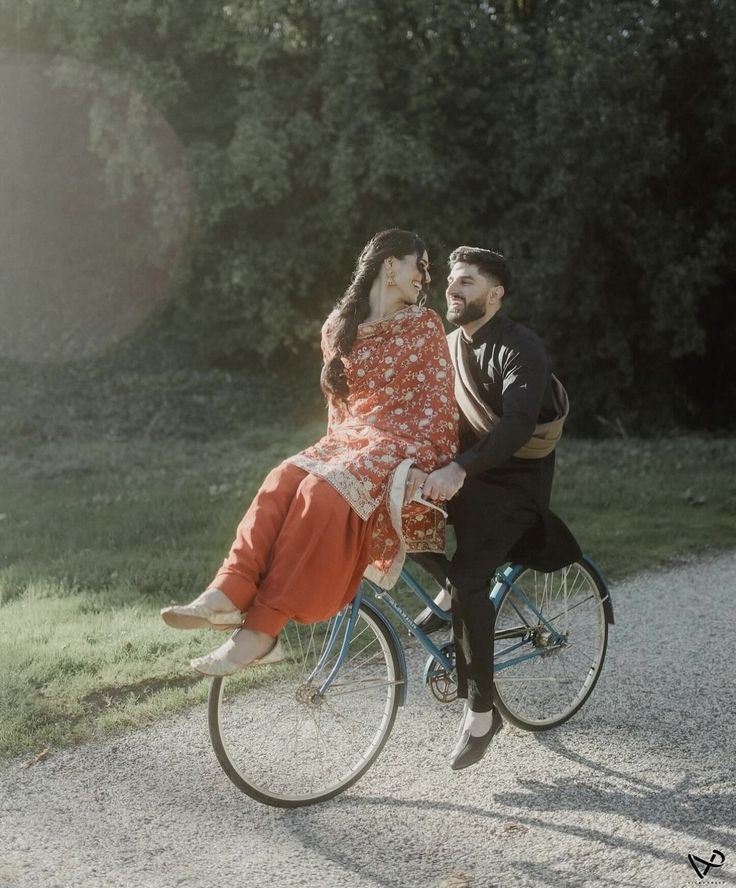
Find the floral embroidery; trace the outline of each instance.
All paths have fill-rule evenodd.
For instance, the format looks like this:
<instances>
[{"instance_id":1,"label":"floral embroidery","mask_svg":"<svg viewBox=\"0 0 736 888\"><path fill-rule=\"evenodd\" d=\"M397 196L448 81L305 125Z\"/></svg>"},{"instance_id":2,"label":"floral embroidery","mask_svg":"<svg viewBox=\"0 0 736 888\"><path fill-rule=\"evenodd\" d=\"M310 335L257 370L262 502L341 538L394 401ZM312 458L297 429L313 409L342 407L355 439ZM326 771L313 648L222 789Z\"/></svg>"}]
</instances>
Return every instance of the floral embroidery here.
<instances>
[{"instance_id":1,"label":"floral embroidery","mask_svg":"<svg viewBox=\"0 0 736 888\"><path fill-rule=\"evenodd\" d=\"M371 550L370 578L396 577L404 547L409 551L444 551L445 518L437 511L415 503L402 510L402 546L388 514L388 495L394 470L407 457L427 473L446 464L456 456L459 414L454 402L454 382L444 330L438 315L429 309L410 306L379 322L361 325L351 354L343 359L350 391L349 403L329 406L327 433L319 442L287 460L330 482L364 521L377 511ZM326 361L331 357L329 338L335 314L329 316L322 330L322 349Z\"/></svg>"}]
</instances>

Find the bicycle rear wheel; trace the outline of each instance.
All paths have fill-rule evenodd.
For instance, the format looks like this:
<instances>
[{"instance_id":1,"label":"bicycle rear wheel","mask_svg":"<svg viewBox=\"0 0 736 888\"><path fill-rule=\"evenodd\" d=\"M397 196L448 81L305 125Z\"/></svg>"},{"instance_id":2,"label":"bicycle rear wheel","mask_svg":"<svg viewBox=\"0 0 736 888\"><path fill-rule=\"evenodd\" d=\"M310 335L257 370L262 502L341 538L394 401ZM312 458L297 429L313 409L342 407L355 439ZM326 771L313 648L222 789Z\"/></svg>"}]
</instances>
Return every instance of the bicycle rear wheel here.
<instances>
[{"instance_id":1,"label":"bicycle rear wheel","mask_svg":"<svg viewBox=\"0 0 736 888\"><path fill-rule=\"evenodd\" d=\"M328 621L307 626L290 621L280 635L286 655L286 662L213 679L209 691L209 729L215 754L227 775L241 790L260 802L281 807L297 807L330 799L356 782L376 759L391 732L399 703L399 684L404 681L394 636L379 613L362 601L345 658L331 686L322 694L319 689L337 662L349 624L351 606Z\"/></svg>"},{"instance_id":2,"label":"bicycle rear wheel","mask_svg":"<svg viewBox=\"0 0 736 888\"><path fill-rule=\"evenodd\" d=\"M602 669L608 641L608 622L604 601L608 594L604 583L591 564L582 559L558 571L543 573L527 568L520 569L498 604L495 640L495 674L496 704L505 719L523 729L535 731L559 726L577 712L591 694Z\"/></svg>"}]
</instances>

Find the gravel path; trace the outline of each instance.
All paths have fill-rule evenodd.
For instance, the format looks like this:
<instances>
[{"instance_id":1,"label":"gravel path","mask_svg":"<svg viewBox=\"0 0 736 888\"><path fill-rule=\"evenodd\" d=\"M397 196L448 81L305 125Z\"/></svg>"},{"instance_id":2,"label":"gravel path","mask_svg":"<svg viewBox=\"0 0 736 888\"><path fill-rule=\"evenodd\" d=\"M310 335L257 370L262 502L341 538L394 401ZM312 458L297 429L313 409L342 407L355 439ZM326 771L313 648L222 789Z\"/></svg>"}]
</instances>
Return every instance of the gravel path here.
<instances>
[{"instance_id":1,"label":"gravel path","mask_svg":"<svg viewBox=\"0 0 736 888\"><path fill-rule=\"evenodd\" d=\"M23 770L18 759L0 766L0 886L79 888L246 886L345 888L445 888L620 886L679 888L694 885L736 885L736 625L734 621L735 553L710 557L614 585L612 592L616 617L603 674L591 699L572 721L550 733L528 734L506 726L480 765L455 774L445 765L460 707L435 704L420 683L421 672L412 656L410 698L380 759L356 786L335 800L316 807L285 811L260 805L239 792L222 773L211 750L202 708L112 741L56 753L44 762ZM688 861L689 852L709 861L714 848L725 854L725 863L701 880Z\"/></svg>"}]
</instances>

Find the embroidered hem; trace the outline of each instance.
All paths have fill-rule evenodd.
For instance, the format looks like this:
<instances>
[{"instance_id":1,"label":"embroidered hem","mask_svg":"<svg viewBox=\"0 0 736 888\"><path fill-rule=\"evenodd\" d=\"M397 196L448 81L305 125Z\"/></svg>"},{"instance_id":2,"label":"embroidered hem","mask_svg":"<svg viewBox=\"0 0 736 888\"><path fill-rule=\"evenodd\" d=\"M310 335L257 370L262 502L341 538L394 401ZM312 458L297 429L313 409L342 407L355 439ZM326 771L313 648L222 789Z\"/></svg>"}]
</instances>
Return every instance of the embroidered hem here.
<instances>
[{"instance_id":1,"label":"embroidered hem","mask_svg":"<svg viewBox=\"0 0 736 888\"><path fill-rule=\"evenodd\" d=\"M433 544L427 545L427 541L407 540L404 531L402 518L403 500L408 473L414 464L413 460L405 459L397 466L391 478L388 496L389 515L398 540L398 550L386 569L381 570L373 564L369 564L364 573L364 577L384 589L391 589L397 582L406 559L407 552L444 551L444 521L441 528L437 530Z\"/></svg>"},{"instance_id":2,"label":"embroidered hem","mask_svg":"<svg viewBox=\"0 0 736 888\"><path fill-rule=\"evenodd\" d=\"M302 454L297 454L284 460L330 483L352 508L363 520L367 520L373 513L380 503L367 494L362 484L347 470L343 468L334 468L316 459L306 457Z\"/></svg>"}]
</instances>

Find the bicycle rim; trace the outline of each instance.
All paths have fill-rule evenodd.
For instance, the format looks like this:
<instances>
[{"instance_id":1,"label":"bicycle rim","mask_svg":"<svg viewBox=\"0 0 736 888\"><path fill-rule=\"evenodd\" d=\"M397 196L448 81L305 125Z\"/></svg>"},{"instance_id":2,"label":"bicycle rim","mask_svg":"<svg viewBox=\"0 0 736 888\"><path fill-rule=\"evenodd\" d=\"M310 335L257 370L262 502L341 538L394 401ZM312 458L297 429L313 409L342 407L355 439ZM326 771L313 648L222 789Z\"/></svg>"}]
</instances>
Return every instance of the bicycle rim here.
<instances>
[{"instance_id":1,"label":"bicycle rim","mask_svg":"<svg viewBox=\"0 0 736 888\"><path fill-rule=\"evenodd\" d=\"M548 574L524 568L502 598L496 619L495 665L495 684L498 708L507 720L525 730L540 730L560 725L579 710L594 688L603 664L607 645L608 627L603 601L607 591L591 567L583 562L576 562L560 570ZM499 670L499 666L519 658L519 662ZM528 600L528 605L516 590L520 590Z\"/></svg>"},{"instance_id":2,"label":"bicycle rim","mask_svg":"<svg viewBox=\"0 0 736 888\"><path fill-rule=\"evenodd\" d=\"M323 695L318 691L337 661L348 626L349 609L326 622L306 626L291 621L280 634L286 657L285 663L246 670L233 676L212 679L209 696L209 724L212 743L219 762L230 779L242 790L259 801L281 807L296 807L330 799L357 781L378 756L392 728L399 702L398 682L402 681L394 639L380 617L361 604L346 656L330 688Z\"/></svg>"}]
</instances>

